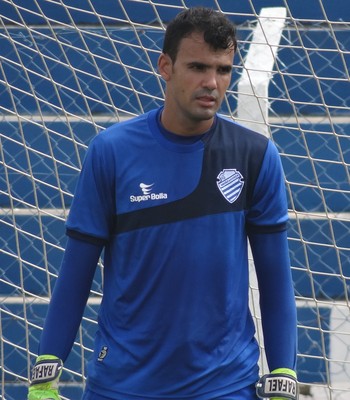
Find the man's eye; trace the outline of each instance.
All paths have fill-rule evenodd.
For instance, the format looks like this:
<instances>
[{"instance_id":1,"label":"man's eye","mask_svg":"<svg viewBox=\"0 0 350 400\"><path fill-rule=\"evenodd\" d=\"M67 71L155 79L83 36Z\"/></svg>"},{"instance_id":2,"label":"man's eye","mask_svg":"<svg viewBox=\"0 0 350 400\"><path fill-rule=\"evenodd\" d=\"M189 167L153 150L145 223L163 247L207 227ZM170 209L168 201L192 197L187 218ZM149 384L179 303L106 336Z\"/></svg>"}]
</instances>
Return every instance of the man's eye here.
<instances>
[{"instance_id":1,"label":"man's eye","mask_svg":"<svg viewBox=\"0 0 350 400\"><path fill-rule=\"evenodd\" d=\"M201 64L192 64L191 66L190 64L190 69L196 70L199 71L204 71L206 68L206 66Z\"/></svg>"},{"instance_id":2,"label":"man's eye","mask_svg":"<svg viewBox=\"0 0 350 400\"><path fill-rule=\"evenodd\" d=\"M222 67L218 69L218 72L223 75L228 74L230 74L232 70L232 67L228 66L229 67Z\"/></svg>"}]
</instances>

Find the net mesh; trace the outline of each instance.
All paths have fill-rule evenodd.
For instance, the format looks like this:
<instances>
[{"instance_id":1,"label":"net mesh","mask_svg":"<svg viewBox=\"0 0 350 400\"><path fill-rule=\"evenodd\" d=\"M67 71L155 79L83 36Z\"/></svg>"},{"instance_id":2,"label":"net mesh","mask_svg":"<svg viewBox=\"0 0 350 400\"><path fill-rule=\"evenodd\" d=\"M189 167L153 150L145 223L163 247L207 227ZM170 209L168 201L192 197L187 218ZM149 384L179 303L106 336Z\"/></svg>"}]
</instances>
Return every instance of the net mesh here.
<instances>
[{"instance_id":1,"label":"net mesh","mask_svg":"<svg viewBox=\"0 0 350 400\"><path fill-rule=\"evenodd\" d=\"M155 68L166 24L181 8L196 5L194 1L115 1L111 2L35 0L30 2L2 0L0 10L0 250L0 348L1 394L4 399L24 398L31 365L36 354L44 317L57 275L65 244L64 222L68 213L78 174L89 142L101 130L118 121L137 115L163 104L163 84ZM349 68L350 58L349 11L344 1L335 9L329 0L313 0L301 7L299 2L283 0L278 3L287 9L287 16L269 84L268 98L268 117L263 123L280 152L286 176L290 216L289 241L298 310L298 371L305 395L314 394L319 399L344 399L349 392L350 370L350 312L349 295L350 271L349 218L350 205L350 145L349 134L350 112ZM63 398L78 398L83 386L86 364L91 352L97 311L101 295L103 266L100 262L81 327L61 380ZM204 1L203 4L223 11L236 22L240 46L236 56L232 80L221 113L237 119L238 86L252 41L254 28L259 22L260 5L255 2Z\"/></svg>"}]
</instances>

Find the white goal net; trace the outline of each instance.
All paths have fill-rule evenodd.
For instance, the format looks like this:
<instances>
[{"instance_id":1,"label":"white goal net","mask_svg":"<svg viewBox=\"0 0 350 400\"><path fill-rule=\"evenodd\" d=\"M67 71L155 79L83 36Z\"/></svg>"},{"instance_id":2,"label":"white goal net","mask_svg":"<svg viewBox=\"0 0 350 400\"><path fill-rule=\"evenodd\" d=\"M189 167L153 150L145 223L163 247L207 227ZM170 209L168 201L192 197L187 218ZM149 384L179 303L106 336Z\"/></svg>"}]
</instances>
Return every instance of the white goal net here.
<instances>
[{"instance_id":1,"label":"white goal net","mask_svg":"<svg viewBox=\"0 0 350 400\"><path fill-rule=\"evenodd\" d=\"M65 223L77 178L88 143L102 129L116 122L145 112L163 103L163 84L156 70L156 62L161 50L164 30L168 21L183 8L199 4L223 11L236 23L239 41L232 81L220 112L272 138L281 154L289 197L289 244L298 311L298 375L302 385L302 399L311 396L318 400L345 400L350 398L350 78L350 10L347 0L327 0L268 0L264 1L188 0L153 1L149 0L119 0L103 1L81 0L0 0L0 334L0 398L10 400L25 398L31 366L37 353L39 339L47 307L60 265L65 244ZM86 365L91 353L98 306L101 298L102 263L97 270L90 297L78 335L61 379L61 392L64 399L78 399L82 392ZM252 282L252 307L258 326L259 316L255 299L256 285Z\"/></svg>"}]
</instances>

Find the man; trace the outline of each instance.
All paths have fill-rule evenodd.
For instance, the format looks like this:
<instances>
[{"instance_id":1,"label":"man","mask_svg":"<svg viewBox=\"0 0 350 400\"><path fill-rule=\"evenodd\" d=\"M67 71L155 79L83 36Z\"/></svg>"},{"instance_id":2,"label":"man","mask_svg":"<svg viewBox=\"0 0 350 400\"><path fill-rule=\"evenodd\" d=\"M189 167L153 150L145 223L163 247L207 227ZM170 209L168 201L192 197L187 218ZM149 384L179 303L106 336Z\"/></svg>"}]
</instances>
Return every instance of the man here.
<instances>
[{"instance_id":1,"label":"man","mask_svg":"<svg viewBox=\"0 0 350 400\"><path fill-rule=\"evenodd\" d=\"M104 247L104 294L99 314L99 324L93 357L89 364L84 400L173 399L217 399L256 400L256 384L259 396L296 399L296 314L288 254L286 227L288 217L282 168L276 148L264 137L221 117L217 113L229 84L236 45L235 28L223 14L204 8L194 8L181 12L169 25L165 35L163 51L159 58L158 69L166 84L164 107L111 127L98 135L90 145L79 180L67 224L68 243L46 320L28 399L58 399L57 384L62 365L71 349L88 296L98 259ZM254 324L248 308L248 267L247 244L249 238L253 252L259 284L267 360L272 374L259 378L258 365L259 349L254 336Z\"/></svg>"}]
</instances>

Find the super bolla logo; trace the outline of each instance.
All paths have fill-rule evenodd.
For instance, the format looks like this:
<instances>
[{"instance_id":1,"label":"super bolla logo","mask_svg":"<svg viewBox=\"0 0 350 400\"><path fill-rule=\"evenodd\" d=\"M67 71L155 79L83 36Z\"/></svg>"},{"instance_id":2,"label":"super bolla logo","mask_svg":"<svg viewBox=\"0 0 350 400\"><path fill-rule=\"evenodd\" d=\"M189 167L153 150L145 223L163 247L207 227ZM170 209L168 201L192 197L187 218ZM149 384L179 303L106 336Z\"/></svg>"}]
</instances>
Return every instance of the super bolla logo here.
<instances>
[{"instance_id":1,"label":"super bolla logo","mask_svg":"<svg viewBox=\"0 0 350 400\"><path fill-rule=\"evenodd\" d=\"M167 199L167 194L165 193L159 192L161 193L155 193L153 190L154 183L150 184L140 183L139 188L140 186L141 192L143 194L135 195L131 195L130 198L130 202L139 202L156 200L160 200Z\"/></svg>"}]
</instances>

